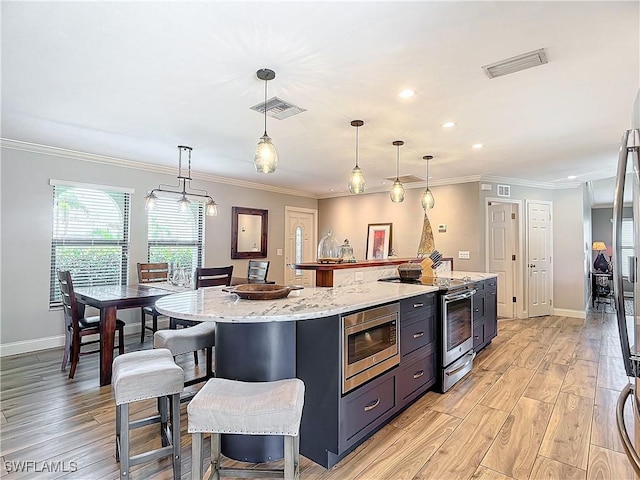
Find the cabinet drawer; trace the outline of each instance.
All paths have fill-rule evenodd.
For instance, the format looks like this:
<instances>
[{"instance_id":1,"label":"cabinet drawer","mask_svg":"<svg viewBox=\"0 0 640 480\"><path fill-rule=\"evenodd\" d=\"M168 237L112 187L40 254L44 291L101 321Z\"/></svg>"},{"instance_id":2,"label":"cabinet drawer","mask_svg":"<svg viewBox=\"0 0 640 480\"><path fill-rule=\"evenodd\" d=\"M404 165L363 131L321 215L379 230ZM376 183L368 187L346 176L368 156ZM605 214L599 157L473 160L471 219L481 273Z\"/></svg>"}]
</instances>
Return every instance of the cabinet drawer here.
<instances>
[{"instance_id":1,"label":"cabinet drawer","mask_svg":"<svg viewBox=\"0 0 640 480\"><path fill-rule=\"evenodd\" d=\"M485 281L486 289L486 290L490 291L493 290L493 291L497 290L497 278L491 278Z\"/></svg>"},{"instance_id":2,"label":"cabinet drawer","mask_svg":"<svg viewBox=\"0 0 640 480\"><path fill-rule=\"evenodd\" d=\"M475 349L484 343L484 320L477 320L479 321L474 321L473 326L473 348Z\"/></svg>"},{"instance_id":3,"label":"cabinet drawer","mask_svg":"<svg viewBox=\"0 0 640 480\"><path fill-rule=\"evenodd\" d=\"M400 399L405 399L414 392L428 383L433 384L435 381L435 350L430 348L430 353L416 360L411 362L406 366L402 366L397 375L398 381L398 391Z\"/></svg>"},{"instance_id":4,"label":"cabinet drawer","mask_svg":"<svg viewBox=\"0 0 640 480\"><path fill-rule=\"evenodd\" d=\"M413 312L419 312L427 310L435 306L435 294L431 293L432 294L425 294L401 300L400 303L400 315L402 319L404 316L413 314Z\"/></svg>"},{"instance_id":5,"label":"cabinet drawer","mask_svg":"<svg viewBox=\"0 0 640 480\"><path fill-rule=\"evenodd\" d=\"M479 294L481 294L484 292L485 288L485 283L484 281L480 281L476 283L475 284L474 288L476 289Z\"/></svg>"},{"instance_id":6,"label":"cabinet drawer","mask_svg":"<svg viewBox=\"0 0 640 480\"><path fill-rule=\"evenodd\" d=\"M400 329L400 351L403 358L410 353L434 341L435 337L435 317L433 314L425 318L419 318L411 322L401 323Z\"/></svg>"},{"instance_id":7,"label":"cabinet drawer","mask_svg":"<svg viewBox=\"0 0 640 480\"><path fill-rule=\"evenodd\" d=\"M392 375L380 383L366 386L344 397L344 435L347 441L356 434L395 406L395 376Z\"/></svg>"},{"instance_id":8,"label":"cabinet drawer","mask_svg":"<svg viewBox=\"0 0 640 480\"><path fill-rule=\"evenodd\" d=\"M485 294L476 293L472 298L473 300L473 309L472 316L473 320L483 318L485 315Z\"/></svg>"}]
</instances>

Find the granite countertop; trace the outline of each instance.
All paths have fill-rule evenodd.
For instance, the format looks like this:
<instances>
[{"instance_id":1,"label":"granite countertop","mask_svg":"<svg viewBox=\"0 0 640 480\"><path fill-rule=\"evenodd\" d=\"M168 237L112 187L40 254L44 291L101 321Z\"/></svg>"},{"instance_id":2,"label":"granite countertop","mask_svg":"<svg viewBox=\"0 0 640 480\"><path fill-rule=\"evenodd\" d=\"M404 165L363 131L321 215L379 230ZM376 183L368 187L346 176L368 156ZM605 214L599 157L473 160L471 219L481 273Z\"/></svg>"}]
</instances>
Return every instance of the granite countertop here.
<instances>
[{"instance_id":1,"label":"granite countertop","mask_svg":"<svg viewBox=\"0 0 640 480\"><path fill-rule=\"evenodd\" d=\"M459 271L455 270L451 272L451 278L455 278L470 277L472 281L478 281L485 280L489 278L495 278L498 276L496 273L482 272L477 272Z\"/></svg>"},{"instance_id":2,"label":"granite countertop","mask_svg":"<svg viewBox=\"0 0 640 480\"><path fill-rule=\"evenodd\" d=\"M220 287L212 287L170 295L158 300L155 305L158 312L165 315L188 320L225 322L232 323L253 323L279 321L292 321L331 316L439 290L435 287L419 285L378 282L369 282L360 284L338 287L306 287L301 290L294 290L286 298L274 300L251 300L241 299L236 295L222 291Z\"/></svg>"}]
</instances>

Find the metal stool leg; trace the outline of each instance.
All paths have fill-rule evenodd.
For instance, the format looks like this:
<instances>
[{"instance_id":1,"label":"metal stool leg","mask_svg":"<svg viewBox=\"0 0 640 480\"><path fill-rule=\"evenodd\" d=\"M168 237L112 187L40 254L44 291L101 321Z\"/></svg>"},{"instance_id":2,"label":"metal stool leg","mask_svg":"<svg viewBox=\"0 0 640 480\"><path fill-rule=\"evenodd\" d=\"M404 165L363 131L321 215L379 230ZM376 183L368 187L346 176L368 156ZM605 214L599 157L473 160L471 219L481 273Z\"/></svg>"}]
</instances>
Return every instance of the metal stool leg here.
<instances>
[{"instance_id":1,"label":"metal stool leg","mask_svg":"<svg viewBox=\"0 0 640 480\"><path fill-rule=\"evenodd\" d=\"M202 461L203 439L203 433L192 433L192 480L202 480Z\"/></svg>"},{"instance_id":2,"label":"metal stool leg","mask_svg":"<svg viewBox=\"0 0 640 480\"><path fill-rule=\"evenodd\" d=\"M120 479L124 480L128 479L130 465L129 464L130 460L129 443L129 404L123 404L119 406L120 410Z\"/></svg>"},{"instance_id":3,"label":"metal stool leg","mask_svg":"<svg viewBox=\"0 0 640 480\"><path fill-rule=\"evenodd\" d=\"M181 446L180 437L181 433L180 424L180 394L178 393L170 396L171 412L171 427L172 435L173 457L174 480L180 480L181 476Z\"/></svg>"}]
</instances>

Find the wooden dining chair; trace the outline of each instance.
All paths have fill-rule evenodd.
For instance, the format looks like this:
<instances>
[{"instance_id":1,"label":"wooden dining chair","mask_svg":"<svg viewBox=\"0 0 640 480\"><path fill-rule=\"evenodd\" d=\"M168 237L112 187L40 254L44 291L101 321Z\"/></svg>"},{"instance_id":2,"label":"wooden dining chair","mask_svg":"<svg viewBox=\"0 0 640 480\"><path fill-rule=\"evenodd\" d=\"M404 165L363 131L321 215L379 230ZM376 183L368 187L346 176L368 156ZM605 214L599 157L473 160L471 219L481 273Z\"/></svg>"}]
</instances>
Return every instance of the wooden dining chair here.
<instances>
[{"instance_id":1,"label":"wooden dining chair","mask_svg":"<svg viewBox=\"0 0 640 480\"><path fill-rule=\"evenodd\" d=\"M196 268L195 279L195 288L214 286L230 286L233 270L233 266L229 266L227 267L200 267ZM202 322L190 320L174 318L170 318L170 328L174 329L180 326L184 328L191 327L197 325ZM198 360L197 351L194 351L194 361L195 365L198 365Z\"/></svg>"},{"instance_id":2,"label":"wooden dining chair","mask_svg":"<svg viewBox=\"0 0 640 480\"><path fill-rule=\"evenodd\" d=\"M65 370L70 356L71 360L71 366L68 378L73 379L80 356L100 352L99 348L96 350L81 352L81 347L91 344L100 344L100 339L96 340L82 342L83 336L100 334L100 316L84 317L84 305L78 303L75 296L71 274L69 271L65 271L57 270L57 276L62 297L65 326L65 346L61 370ZM116 330L118 333L118 344L119 354L124 354L124 327L125 323L120 319L116 319Z\"/></svg>"},{"instance_id":3,"label":"wooden dining chair","mask_svg":"<svg viewBox=\"0 0 640 480\"><path fill-rule=\"evenodd\" d=\"M247 275L248 283L267 283L267 276L269 268L270 263L269 261L265 261L249 260L248 264L248 268Z\"/></svg>"},{"instance_id":4,"label":"wooden dining chair","mask_svg":"<svg viewBox=\"0 0 640 480\"><path fill-rule=\"evenodd\" d=\"M168 263L164 262L158 263L143 263L137 262L138 282L141 283L145 283L166 282L168 278ZM141 307L141 343L144 342L146 330L150 330L153 335L158 329L158 318L160 315L153 306ZM152 326L146 325L146 317L147 315L152 317Z\"/></svg>"}]
</instances>

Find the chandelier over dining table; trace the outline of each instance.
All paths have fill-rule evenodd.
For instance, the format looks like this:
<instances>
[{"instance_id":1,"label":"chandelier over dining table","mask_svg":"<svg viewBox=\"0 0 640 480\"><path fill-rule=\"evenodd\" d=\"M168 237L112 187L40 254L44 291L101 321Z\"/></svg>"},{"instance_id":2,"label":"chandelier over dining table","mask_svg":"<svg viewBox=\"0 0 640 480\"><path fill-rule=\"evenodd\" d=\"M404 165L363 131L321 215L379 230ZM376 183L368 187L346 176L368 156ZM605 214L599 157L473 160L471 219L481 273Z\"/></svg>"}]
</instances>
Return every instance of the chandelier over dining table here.
<instances>
[{"instance_id":1,"label":"chandelier over dining table","mask_svg":"<svg viewBox=\"0 0 640 480\"><path fill-rule=\"evenodd\" d=\"M207 216L217 216L217 204L206 190L191 188L191 156L192 148L188 146L178 146L179 152L178 181L178 185L171 185L161 184L149 192L145 197L145 209L149 211L154 209L158 198L156 193L170 193L180 195L179 200L177 201L180 211L185 212L188 210L190 203L189 197L198 197L206 200L205 205L205 212ZM183 154L187 156L187 170L186 175L183 174Z\"/></svg>"}]
</instances>

